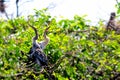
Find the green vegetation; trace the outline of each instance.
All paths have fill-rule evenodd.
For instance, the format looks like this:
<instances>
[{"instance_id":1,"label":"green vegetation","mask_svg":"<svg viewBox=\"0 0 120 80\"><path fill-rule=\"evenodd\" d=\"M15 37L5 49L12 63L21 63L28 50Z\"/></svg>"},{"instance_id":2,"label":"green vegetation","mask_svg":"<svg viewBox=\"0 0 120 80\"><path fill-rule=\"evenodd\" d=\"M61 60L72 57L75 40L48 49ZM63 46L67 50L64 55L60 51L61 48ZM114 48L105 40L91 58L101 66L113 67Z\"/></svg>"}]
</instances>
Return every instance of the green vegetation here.
<instances>
[{"instance_id":1,"label":"green vegetation","mask_svg":"<svg viewBox=\"0 0 120 80\"><path fill-rule=\"evenodd\" d=\"M49 36L50 40L50 42L46 47L44 51L47 56L48 56L49 62L49 66L41 72L40 71L40 67L36 64L28 68L26 64L28 53L32 44L31 40L32 38L35 34L33 30L28 26L28 21L23 18L25 17L20 17L15 19L6 21L0 20L0 79L4 79L9 80L18 79L32 80L30 79L41 80L93 80L105 80L114 79L120 72L120 35L114 33L116 32L112 31L106 31L101 22L99 26L91 26L86 24L90 21L84 19L84 16L79 16L75 15L73 20L66 19L58 21L57 23L56 18L51 18L51 16L44 10L38 10L40 11L36 11L36 16L29 16L29 22L37 28L39 35L39 41L43 40L43 33L48 24L50 27L49 31L47 35Z\"/></svg>"}]
</instances>

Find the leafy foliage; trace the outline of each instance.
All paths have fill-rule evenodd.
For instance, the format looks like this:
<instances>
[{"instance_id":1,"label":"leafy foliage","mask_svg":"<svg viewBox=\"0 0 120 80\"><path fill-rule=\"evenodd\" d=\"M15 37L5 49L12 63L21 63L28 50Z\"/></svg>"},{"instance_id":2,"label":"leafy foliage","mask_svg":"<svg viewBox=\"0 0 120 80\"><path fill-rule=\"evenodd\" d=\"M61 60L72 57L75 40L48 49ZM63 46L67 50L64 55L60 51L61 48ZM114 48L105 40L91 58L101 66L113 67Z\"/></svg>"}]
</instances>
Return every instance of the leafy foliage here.
<instances>
[{"instance_id":1,"label":"leafy foliage","mask_svg":"<svg viewBox=\"0 0 120 80\"><path fill-rule=\"evenodd\" d=\"M88 21L83 18L85 17L79 17L81 16L75 15L73 20L65 19L62 20L58 22L57 23L56 18L52 18L49 14L45 12L47 10L38 10L40 11L36 11L36 15L35 16L31 15L28 20L25 20L24 17L20 17L15 19L6 21L0 20L0 51L0 78L3 79L35 79L46 80L50 79L51 80L77 80L81 79L90 80L97 79L95 80L112 79L118 78L116 77L120 75L120 44L120 35L115 33L114 31L106 31L104 27L100 26L93 26L87 25ZM43 39L43 33L48 24L50 28L48 35L50 39L50 43L47 45L45 50L44 51L48 57L49 61L49 66L42 71L41 73L40 69L42 68L35 64L35 65L29 67L26 62L28 61L28 53L32 44L31 40L34 35L35 35L33 30L28 26L28 22L36 27L39 33L39 41Z\"/></svg>"}]
</instances>

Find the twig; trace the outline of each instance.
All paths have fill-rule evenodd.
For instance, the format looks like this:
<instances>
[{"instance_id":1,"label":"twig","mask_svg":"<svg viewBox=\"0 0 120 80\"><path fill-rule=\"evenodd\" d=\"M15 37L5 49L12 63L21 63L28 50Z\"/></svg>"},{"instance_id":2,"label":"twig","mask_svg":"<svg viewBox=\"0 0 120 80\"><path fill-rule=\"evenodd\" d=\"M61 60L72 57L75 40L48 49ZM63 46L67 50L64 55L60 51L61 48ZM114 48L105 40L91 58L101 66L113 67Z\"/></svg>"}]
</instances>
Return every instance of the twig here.
<instances>
[{"instance_id":1,"label":"twig","mask_svg":"<svg viewBox=\"0 0 120 80\"><path fill-rule=\"evenodd\" d=\"M8 15L5 9L5 15L7 19L11 19L8 17Z\"/></svg>"}]
</instances>

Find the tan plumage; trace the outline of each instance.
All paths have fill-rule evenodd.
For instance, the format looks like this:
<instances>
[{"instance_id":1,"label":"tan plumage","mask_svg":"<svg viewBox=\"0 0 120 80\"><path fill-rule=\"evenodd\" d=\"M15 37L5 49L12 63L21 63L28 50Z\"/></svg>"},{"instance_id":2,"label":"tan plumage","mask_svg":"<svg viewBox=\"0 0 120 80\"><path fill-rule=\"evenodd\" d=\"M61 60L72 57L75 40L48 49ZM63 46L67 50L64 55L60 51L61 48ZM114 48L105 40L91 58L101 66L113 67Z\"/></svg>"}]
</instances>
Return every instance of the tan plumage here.
<instances>
[{"instance_id":1,"label":"tan plumage","mask_svg":"<svg viewBox=\"0 0 120 80\"><path fill-rule=\"evenodd\" d=\"M115 20L116 16L115 12L113 12L110 14L110 18L107 24L106 29L109 30L113 30L117 32L115 33L120 33L120 24L116 22L116 18Z\"/></svg>"}]
</instances>

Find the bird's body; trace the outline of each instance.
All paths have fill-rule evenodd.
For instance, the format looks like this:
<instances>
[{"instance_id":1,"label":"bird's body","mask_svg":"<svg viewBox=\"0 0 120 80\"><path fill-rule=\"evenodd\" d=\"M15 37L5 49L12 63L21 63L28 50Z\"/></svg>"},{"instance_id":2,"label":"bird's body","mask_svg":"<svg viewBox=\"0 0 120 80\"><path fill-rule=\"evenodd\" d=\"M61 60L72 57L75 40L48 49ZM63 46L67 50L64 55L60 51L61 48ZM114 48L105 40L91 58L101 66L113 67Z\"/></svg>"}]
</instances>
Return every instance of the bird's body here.
<instances>
[{"instance_id":1,"label":"bird's body","mask_svg":"<svg viewBox=\"0 0 120 80\"><path fill-rule=\"evenodd\" d=\"M40 49L39 48L37 49L33 52L30 54L30 57L32 61L37 63L38 65L43 66L47 66L48 65L48 61L47 57L44 52Z\"/></svg>"}]
</instances>

